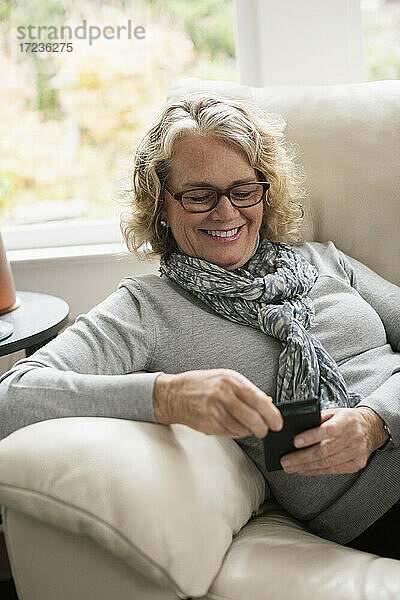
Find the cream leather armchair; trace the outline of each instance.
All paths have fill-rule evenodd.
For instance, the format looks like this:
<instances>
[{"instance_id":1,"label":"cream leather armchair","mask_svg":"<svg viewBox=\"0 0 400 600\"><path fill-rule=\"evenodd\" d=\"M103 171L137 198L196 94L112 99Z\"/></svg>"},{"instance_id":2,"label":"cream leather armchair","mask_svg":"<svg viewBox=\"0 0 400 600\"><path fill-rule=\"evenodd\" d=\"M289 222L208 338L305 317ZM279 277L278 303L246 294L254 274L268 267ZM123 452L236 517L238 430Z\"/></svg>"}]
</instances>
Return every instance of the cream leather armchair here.
<instances>
[{"instance_id":1,"label":"cream leather armchair","mask_svg":"<svg viewBox=\"0 0 400 600\"><path fill-rule=\"evenodd\" d=\"M232 439L208 436L181 425L168 426L103 418L69 418L41 422L15 432L0 442L0 503L3 507L7 548L20 600L173 600L177 598L240 600L392 600L400 598L400 562L359 552L316 537L273 502L260 472ZM308 212L312 219L308 237L321 241L332 239L338 247L400 286L400 208L398 195L400 107L400 81L331 86L251 88L223 82L206 82L192 79L180 81L170 93L171 98L187 90L212 89L255 99L268 110L282 114L287 120L287 139L299 145L299 160L306 169L311 200Z\"/></svg>"}]
</instances>

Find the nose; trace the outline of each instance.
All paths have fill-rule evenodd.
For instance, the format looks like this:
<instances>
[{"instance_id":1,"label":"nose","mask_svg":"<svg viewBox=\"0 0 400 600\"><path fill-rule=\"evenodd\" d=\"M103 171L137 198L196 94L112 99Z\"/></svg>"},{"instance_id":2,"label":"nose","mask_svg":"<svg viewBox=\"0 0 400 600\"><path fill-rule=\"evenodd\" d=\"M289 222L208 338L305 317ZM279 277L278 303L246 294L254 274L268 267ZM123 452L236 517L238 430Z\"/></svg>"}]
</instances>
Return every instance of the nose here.
<instances>
[{"instance_id":1,"label":"nose","mask_svg":"<svg viewBox=\"0 0 400 600\"><path fill-rule=\"evenodd\" d=\"M218 203L216 207L212 210L210 214L211 218L215 218L215 220L226 221L233 220L240 212L238 208L234 207L231 203L229 199L226 195L221 195Z\"/></svg>"}]
</instances>

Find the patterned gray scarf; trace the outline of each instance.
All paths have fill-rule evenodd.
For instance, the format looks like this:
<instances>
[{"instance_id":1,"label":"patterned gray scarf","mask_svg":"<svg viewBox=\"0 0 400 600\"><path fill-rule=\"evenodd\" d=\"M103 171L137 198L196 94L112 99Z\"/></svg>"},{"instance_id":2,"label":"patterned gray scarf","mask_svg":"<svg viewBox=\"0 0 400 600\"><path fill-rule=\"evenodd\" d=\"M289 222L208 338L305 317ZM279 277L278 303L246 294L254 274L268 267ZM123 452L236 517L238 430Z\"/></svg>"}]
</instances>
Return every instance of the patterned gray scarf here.
<instances>
[{"instance_id":1,"label":"patterned gray scarf","mask_svg":"<svg viewBox=\"0 0 400 600\"><path fill-rule=\"evenodd\" d=\"M361 399L361 395L349 392L336 363L314 336L306 331L311 326L315 313L313 302L308 295L318 276L318 270L288 244L270 242L265 239L259 243L248 262L242 267L231 272L207 261L176 252L160 260L160 272L195 295L219 314L232 321L258 329L280 340L285 347L279 356L275 402L289 402L315 397L321 400L321 408L354 407Z\"/></svg>"}]
</instances>

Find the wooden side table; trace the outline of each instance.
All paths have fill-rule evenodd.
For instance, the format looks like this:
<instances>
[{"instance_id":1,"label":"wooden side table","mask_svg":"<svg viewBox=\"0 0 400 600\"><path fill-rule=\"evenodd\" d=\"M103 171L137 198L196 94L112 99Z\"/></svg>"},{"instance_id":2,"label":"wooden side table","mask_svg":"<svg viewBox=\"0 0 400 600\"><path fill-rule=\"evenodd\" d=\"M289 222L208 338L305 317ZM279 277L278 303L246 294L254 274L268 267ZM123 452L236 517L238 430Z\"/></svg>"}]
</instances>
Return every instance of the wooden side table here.
<instances>
[{"instance_id":1,"label":"wooden side table","mask_svg":"<svg viewBox=\"0 0 400 600\"><path fill-rule=\"evenodd\" d=\"M0 341L0 356L4 356L15 352L24 349L27 357L53 339L67 323L69 312L69 305L63 300L55 296L33 292L16 291L17 297L21 303L19 307L6 314L0 316L0 321L12 323L14 330L12 335Z\"/></svg>"}]
</instances>

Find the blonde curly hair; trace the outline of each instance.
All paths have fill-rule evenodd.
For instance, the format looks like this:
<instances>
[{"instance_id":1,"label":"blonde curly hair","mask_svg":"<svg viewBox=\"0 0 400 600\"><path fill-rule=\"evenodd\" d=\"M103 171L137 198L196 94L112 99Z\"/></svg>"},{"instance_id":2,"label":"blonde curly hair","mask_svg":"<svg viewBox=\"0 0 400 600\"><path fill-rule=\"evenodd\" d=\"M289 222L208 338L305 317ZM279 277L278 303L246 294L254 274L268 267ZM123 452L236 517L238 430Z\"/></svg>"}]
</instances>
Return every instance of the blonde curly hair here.
<instances>
[{"instance_id":1,"label":"blonde curly hair","mask_svg":"<svg viewBox=\"0 0 400 600\"><path fill-rule=\"evenodd\" d=\"M172 155L174 144L177 139L188 135L215 136L242 149L247 156L250 164L259 174L261 178L270 182L270 189L264 201L262 223L259 235L273 241L296 243L301 242L304 212L300 201L308 195L303 187L305 176L303 168L295 163L296 153L293 145L285 141L284 132L287 122L279 115L267 112L253 102L221 94L205 92L197 92L187 94L167 104L137 147L134 159L133 188L127 203L127 210L121 213L120 228L128 250L143 260L165 255L178 249L170 228L160 225L164 206L163 185L167 180L172 166Z\"/></svg>"}]
</instances>

